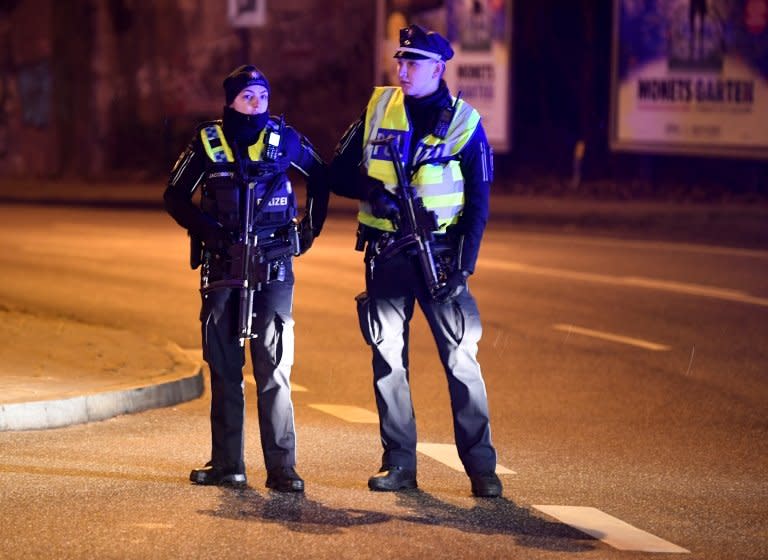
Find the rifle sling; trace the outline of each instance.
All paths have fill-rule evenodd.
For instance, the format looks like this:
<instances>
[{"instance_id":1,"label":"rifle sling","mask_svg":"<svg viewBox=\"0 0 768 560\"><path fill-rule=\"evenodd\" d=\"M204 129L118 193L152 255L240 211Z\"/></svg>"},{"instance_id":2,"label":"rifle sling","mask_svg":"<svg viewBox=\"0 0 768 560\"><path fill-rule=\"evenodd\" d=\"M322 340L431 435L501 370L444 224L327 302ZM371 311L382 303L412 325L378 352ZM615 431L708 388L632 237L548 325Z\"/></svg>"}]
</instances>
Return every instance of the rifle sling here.
<instances>
[{"instance_id":1,"label":"rifle sling","mask_svg":"<svg viewBox=\"0 0 768 560\"><path fill-rule=\"evenodd\" d=\"M253 211L252 216L246 216L245 220L249 222L246 226L249 233L255 222L262 212L265 206L269 201L276 188L278 183L277 179L285 173L279 171L274 173L269 187L267 191L260 202ZM233 142L233 154L237 173L240 177L241 182L246 186L246 196L250 196L250 188L247 182L248 176L244 171L244 165L236 142ZM272 164L277 162L268 162Z\"/></svg>"}]
</instances>

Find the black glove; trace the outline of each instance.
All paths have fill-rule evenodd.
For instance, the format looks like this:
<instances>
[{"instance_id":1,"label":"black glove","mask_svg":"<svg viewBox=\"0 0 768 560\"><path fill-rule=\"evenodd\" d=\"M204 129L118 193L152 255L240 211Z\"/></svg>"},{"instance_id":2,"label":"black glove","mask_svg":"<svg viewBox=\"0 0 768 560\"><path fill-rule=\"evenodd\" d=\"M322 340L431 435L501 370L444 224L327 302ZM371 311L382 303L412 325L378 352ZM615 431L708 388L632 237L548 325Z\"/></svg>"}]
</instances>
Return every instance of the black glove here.
<instances>
[{"instance_id":1,"label":"black glove","mask_svg":"<svg viewBox=\"0 0 768 560\"><path fill-rule=\"evenodd\" d=\"M312 220L310 214L305 214L298 224L298 230L300 250L300 255L302 255L310 249L313 243L315 237L312 225Z\"/></svg>"},{"instance_id":2,"label":"black glove","mask_svg":"<svg viewBox=\"0 0 768 560\"><path fill-rule=\"evenodd\" d=\"M448 277L444 286L438 289L434 296L435 300L441 303L447 303L452 301L458 297L466 288L466 282L470 273L463 270L454 270Z\"/></svg>"},{"instance_id":3,"label":"black glove","mask_svg":"<svg viewBox=\"0 0 768 560\"><path fill-rule=\"evenodd\" d=\"M400 217L400 211L397 198L382 185L374 187L370 192L368 197L371 209L373 215L378 218L385 218L391 220L397 229Z\"/></svg>"}]
</instances>

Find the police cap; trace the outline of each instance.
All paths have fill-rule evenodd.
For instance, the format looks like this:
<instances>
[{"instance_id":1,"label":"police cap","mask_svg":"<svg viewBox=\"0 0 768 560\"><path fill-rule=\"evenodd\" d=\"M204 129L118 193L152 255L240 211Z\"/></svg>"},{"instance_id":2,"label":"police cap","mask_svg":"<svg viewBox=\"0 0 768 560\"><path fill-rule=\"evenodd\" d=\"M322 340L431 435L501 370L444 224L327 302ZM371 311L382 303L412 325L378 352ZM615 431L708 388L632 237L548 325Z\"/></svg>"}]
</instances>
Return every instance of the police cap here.
<instances>
[{"instance_id":1,"label":"police cap","mask_svg":"<svg viewBox=\"0 0 768 560\"><path fill-rule=\"evenodd\" d=\"M440 61L445 61L449 60L453 57L454 52L449 43L443 36L438 33L433 31L429 31L418 25L414 24L400 30L400 45L394 56L395 58L412 59L430 59Z\"/></svg>"},{"instance_id":2,"label":"police cap","mask_svg":"<svg viewBox=\"0 0 768 560\"><path fill-rule=\"evenodd\" d=\"M258 70L254 65L243 65L234 70L224 79L223 84L226 100L226 105L230 105L241 91L249 86L256 85L262 86L269 92L270 88L267 80L263 73Z\"/></svg>"}]
</instances>

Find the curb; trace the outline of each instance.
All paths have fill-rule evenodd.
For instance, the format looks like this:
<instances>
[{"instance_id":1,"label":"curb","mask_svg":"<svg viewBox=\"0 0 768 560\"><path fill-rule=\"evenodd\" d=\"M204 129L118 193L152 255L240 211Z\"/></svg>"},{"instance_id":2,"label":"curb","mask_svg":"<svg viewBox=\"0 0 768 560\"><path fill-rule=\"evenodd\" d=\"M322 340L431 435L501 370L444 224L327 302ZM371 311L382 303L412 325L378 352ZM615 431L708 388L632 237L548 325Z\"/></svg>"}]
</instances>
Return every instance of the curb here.
<instances>
[{"instance_id":1,"label":"curb","mask_svg":"<svg viewBox=\"0 0 768 560\"><path fill-rule=\"evenodd\" d=\"M172 344L167 347L174 354L182 357L180 361L186 366L187 371L169 380L154 384L131 386L118 390L101 392L69 398L6 404L0 406L0 431L14 431L56 428L108 419L117 416L168 406L195 399L202 395L204 388L204 379L202 365L198 363L189 364L189 359L183 357L183 352Z\"/></svg>"}]
</instances>

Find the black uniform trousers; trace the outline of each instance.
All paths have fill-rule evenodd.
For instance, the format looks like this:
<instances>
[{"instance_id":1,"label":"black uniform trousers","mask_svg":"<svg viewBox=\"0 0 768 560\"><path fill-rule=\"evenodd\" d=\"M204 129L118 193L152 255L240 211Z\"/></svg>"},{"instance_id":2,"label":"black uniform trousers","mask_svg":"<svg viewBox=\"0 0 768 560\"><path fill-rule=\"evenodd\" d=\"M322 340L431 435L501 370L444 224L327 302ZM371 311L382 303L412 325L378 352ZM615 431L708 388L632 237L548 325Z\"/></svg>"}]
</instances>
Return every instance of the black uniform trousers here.
<instances>
[{"instance_id":1,"label":"black uniform trousers","mask_svg":"<svg viewBox=\"0 0 768 560\"><path fill-rule=\"evenodd\" d=\"M295 434L293 410L290 391L290 374L294 356L294 325L292 310L294 276L289 262L284 281L273 281L255 293L253 331L258 336L248 341L257 389L257 405L261 442L265 465L268 470L278 467L295 465ZM203 353L211 374L211 410L210 415L212 438L211 464L234 469L245 473L244 454L244 403L243 384L244 348L240 346L237 331L238 311L240 291L236 289L219 289L203 296L201 313Z\"/></svg>"},{"instance_id":2,"label":"black uniform trousers","mask_svg":"<svg viewBox=\"0 0 768 560\"><path fill-rule=\"evenodd\" d=\"M435 340L448 383L453 419L454 436L459 456L468 474L496 471L496 453L492 444L486 391L479 364L476 357L482 329L476 302L467 289L454 301L443 303L436 302L429 293L416 257L401 252L385 262L374 261L372 266L370 249L366 256L366 298L358 299L358 311L363 334L373 351L374 390L379 414L381 439L383 447L382 467L398 466L415 471L417 435L409 382L409 326L417 301L425 316Z\"/></svg>"}]
</instances>

